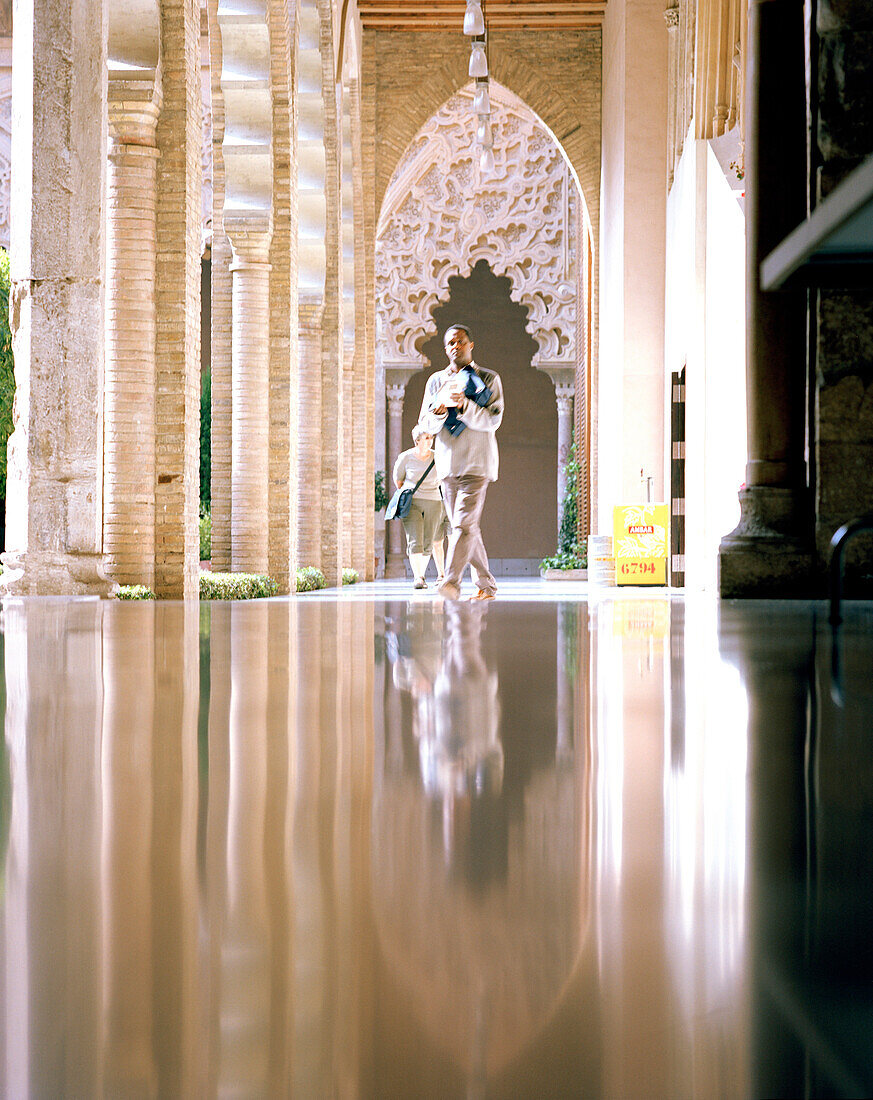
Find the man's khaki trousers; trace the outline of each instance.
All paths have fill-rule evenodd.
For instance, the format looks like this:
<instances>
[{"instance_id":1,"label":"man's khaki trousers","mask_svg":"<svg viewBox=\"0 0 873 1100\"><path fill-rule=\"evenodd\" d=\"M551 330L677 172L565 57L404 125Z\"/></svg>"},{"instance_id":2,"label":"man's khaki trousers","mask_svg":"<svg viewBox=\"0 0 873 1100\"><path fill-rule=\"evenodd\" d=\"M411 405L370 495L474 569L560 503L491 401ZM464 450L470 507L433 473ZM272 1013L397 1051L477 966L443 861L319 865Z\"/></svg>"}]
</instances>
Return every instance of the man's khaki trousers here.
<instances>
[{"instance_id":1,"label":"man's khaki trousers","mask_svg":"<svg viewBox=\"0 0 873 1100\"><path fill-rule=\"evenodd\" d=\"M460 586L461 577L467 564L472 565L477 575L479 588L492 594L497 588L495 580L490 571L487 556L481 534L480 523L489 480L479 476L467 475L448 478L441 483L444 502L451 526L445 570L445 584Z\"/></svg>"}]
</instances>

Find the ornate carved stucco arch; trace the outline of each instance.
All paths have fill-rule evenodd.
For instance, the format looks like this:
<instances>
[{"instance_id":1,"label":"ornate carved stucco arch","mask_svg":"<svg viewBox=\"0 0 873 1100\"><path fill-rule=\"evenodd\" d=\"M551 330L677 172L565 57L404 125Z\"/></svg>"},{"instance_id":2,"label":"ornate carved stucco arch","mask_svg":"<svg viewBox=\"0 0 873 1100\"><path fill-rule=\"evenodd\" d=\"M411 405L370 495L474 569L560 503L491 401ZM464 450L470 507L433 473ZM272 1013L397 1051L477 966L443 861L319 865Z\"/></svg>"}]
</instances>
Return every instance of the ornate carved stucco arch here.
<instances>
[{"instance_id":1,"label":"ornate carved stucco arch","mask_svg":"<svg viewBox=\"0 0 873 1100\"><path fill-rule=\"evenodd\" d=\"M376 236L376 293L380 357L385 366L420 361L420 347L434 331L433 308L447 298L449 277L468 274L478 260L486 260L496 274L510 277L513 298L528 309L529 327L539 347L533 366L575 366L577 329L578 223L585 211L572 172L555 140L530 109L508 90L492 82L492 120L496 169L488 178L480 174L475 153L475 123L470 86L450 98L419 131L396 168L385 197Z\"/></svg>"}]
</instances>

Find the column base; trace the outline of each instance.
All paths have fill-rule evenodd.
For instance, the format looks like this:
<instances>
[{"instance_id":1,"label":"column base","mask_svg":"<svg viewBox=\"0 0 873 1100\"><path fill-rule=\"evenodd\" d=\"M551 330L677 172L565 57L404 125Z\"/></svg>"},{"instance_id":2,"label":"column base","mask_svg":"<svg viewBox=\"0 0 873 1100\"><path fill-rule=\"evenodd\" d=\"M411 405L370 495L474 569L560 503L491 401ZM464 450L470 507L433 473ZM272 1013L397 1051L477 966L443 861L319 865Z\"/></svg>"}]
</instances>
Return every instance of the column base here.
<instances>
[{"instance_id":1,"label":"column base","mask_svg":"<svg viewBox=\"0 0 873 1100\"><path fill-rule=\"evenodd\" d=\"M387 557L384 576L389 579L406 578L406 556L401 553L390 552Z\"/></svg>"},{"instance_id":2,"label":"column base","mask_svg":"<svg viewBox=\"0 0 873 1100\"><path fill-rule=\"evenodd\" d=\"M805 538L802 533L808 525L807 490L765 486L751 486L740 491L741 519L736 529L722 539L719 550L719 593L724 598L807 598L817 595L812 537Z\"/></svg>"},{"instance_id":3,"label":"column base","mask_svg":"<svg viewBox=\"0 0 873 1100\"><path fill-rule=\"evenodd\" d=\"M37 555L12 551L0 554L3 572L0 582L0 596L84 596L111 597L120 587L104 574L105 563L102 555L83 554L79 555L41 553Z\"/></svg>"}]
</instances>

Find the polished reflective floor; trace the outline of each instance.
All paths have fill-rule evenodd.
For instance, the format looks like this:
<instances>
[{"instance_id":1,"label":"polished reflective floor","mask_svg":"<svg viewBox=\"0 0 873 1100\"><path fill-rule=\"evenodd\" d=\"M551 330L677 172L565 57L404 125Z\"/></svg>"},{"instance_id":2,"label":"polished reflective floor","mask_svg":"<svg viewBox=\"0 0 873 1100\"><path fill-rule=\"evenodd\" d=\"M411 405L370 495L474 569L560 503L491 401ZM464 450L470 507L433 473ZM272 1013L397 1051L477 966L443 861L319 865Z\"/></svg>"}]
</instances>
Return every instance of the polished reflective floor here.
<instances>
[{"instance_id":1,"label":"polished reflective floor","mask_svg":"<svg viewBox=\"0 0 873 1100\"><path fill-rule=\"evenodd\" d=\"M2 610L5 728L0 765L0 1094L9 1097L684 1097L869 1096L873 1083L873 607L853 604L835 645L820 604L727 602L660 591L587 594L531 582L506 583L492 605L451 605L388 583L293 599L210 605L7 599Z\"/></svg>"}]
</instances>

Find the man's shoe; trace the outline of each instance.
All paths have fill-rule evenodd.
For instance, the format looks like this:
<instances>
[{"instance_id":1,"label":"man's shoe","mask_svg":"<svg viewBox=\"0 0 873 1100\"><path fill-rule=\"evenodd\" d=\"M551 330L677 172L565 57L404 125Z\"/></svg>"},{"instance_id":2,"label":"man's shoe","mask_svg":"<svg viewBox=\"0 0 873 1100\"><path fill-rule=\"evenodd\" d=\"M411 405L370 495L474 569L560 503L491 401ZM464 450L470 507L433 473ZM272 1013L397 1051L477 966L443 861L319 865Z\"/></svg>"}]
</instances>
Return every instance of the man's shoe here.
<instances>
[{"instance_id":1,"label":"man's shoe","mask_svg":"<svg viewBox=\"0 0 873 1100\"><path fill-rule=\"evenodd\" d=\"M469 597L469 602L484 601L494 599L496 595L496 590L485 590L481 589L477 589L475 594Z\"/></svg>"},{"instance_id":2,"label":"man's shoe","mask_svg":"<svg viewBox=\"0 0 873 1100\"><path fill-rule=\"evenodd\" d=\"M449 600L456 601L460 599L460 587L450 582L444 581L438 586L438 591L440 595Z\"/></svg>"},{"instance_id":3,"label":"man's shoe","mask_svg":"<svg viewBox=\"0 0 873 1100\"><path fill-rule=\"evenodd\" d=\"M426 589L428 586L426 582L423 578L415 579L414 586L413 584L414 589Z\"/></svg>"}]
</instances>

